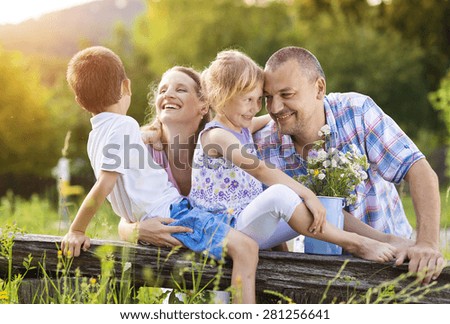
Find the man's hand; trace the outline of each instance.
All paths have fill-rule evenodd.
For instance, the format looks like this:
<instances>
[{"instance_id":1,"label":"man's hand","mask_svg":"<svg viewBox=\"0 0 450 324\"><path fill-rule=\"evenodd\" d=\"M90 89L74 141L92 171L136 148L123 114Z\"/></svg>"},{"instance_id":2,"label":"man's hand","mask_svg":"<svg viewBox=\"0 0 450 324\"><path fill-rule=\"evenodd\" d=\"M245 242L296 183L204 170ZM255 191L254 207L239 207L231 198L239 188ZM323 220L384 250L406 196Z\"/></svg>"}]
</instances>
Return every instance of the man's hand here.
<instances>
[{"instance_id":1,"label":"man's hand","mask_svg":"<svg viewBox=\"0 0 450 324\"><path fill-rule=\"evenodd\" d=\"M84 232L78 231L69 231L64 237L61 243L61 249L64 255L69 257L71 256L78 257L80 254L81 246L85 252L90 248L90 238L86 236Z\"/></svg>"},{"instance_id":2,"label":"man's hand","mask_svg":"<svg viewBox=\"0 0 450 324\"><path fill-rule=\"evenodd\" d=\"M425 276L422 282L423 284L427 284L431 282L431 280L436 280L442 271L445 265L445 261L440 251L433 247L429 245L422 243L416 243L416 244L401 252L397 257L395 265L402 265L407 258L409 262L408 270L413 273L424 273Z\"/></svg>"},{"instance_id":3,"label":"man's hand","mask_svg":"<svg viewBox=\"0 0 450 324\"><path fill-rule=\"evenodd\" d=\"M170 218L154 217L155 218L150 218L143 221L139 222L138 227L138 236L139 240L156 246L163 247L169 247L180 246L183 244L181 242L174 238L171 234L175 233L192 232L191 228L180 226L170 226L166 225L176 221Z\"/></svg>"}]
</instances>

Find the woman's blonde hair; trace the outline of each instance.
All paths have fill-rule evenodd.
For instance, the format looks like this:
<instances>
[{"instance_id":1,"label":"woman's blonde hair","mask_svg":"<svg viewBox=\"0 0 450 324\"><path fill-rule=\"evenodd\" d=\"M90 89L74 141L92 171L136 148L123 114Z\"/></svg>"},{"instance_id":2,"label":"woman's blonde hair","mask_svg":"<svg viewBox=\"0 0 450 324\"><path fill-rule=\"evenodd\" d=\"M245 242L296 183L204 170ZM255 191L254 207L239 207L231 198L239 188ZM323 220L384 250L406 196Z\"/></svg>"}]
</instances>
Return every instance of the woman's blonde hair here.
<instances>
[{"instance_id":1,"label":"woman's blonde hair","mask_svg":"<svg viewBox=\"0 0 450 324\"><path fill-rule=\"evenodd\" d=\"M211 62L208 68L203 71L201 77L201 83L204 97L207 104L217 112L220 112L228 101L236 95L248 92L254 89L258 84L263 82L264 78L262 68L249 57L245 54L237 50L226 50L218 53L215 60Z\"/></svg>"}]
</instances>

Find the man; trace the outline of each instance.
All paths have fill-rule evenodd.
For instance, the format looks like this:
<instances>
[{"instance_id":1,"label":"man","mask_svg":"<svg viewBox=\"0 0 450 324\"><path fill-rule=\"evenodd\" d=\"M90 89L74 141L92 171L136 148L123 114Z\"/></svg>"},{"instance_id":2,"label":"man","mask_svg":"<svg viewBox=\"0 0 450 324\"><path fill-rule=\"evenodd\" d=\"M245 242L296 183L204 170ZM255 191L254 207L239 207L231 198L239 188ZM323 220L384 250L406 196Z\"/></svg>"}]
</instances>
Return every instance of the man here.
<instances>
[{"instance_id":1,"label":"man","mask_svg":"<svg viewBox=\"0 0 450 324\"><path fill-rule=\"evenodd\" d=\"M332 146L339 149L354 143L362 153L366 155L370 164L366 185L357 188L358 202L347 209L350 213L377 230L407 238L411 236L412 230L407 220L395 185L403 180L408 181L416 212L417 222L417 237L416 242L397 255L396 266L409 259L409 271L414 272L427 271L423 283L428 283L438 277L444 265L444 260L439 250L440 197L437 176L416 146L390 117L385 114L369 97L356 93L333 93L326 96L326 83L325 76L320 64L313 54L303 48L293 47L286 47L273 54L266 63L264 91L268 110L274 121L255 135L255 142L258 146L262 158L282 169L290 176L304 174L309 145L320 138L318 133L321 127L327 124L331 127ZM351 222L346 221L345 230L353 231Z\"/></svg>"}]
</instances>

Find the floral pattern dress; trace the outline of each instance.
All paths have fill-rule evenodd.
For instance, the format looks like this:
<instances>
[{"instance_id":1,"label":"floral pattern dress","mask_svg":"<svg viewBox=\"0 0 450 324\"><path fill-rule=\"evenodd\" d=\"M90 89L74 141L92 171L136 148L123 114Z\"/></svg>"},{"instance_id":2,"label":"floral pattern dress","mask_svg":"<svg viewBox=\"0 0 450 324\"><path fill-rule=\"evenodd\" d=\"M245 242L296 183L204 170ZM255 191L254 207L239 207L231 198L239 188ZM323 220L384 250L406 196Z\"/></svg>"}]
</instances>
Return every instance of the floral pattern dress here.
<instances>
[{"instance_id":1,"label":"floral pattern dress","mask_svg":"<svg viewBox=\"0 0 450 324\"><path fill-rule=\"evenodd\" d=\"M238 216L247 205L263 191L262 183L246 172L229 161L222 157L216 158L210 157L203 152L203 148L200 139L194 153L192 171L192 185L189 197L193 206L195 206L216 214L229 214L229 223L233 226ZM244 147L245 152L242 153L247 156L252 155L256 157L257 153L250 131L244 128L240 134L224 126L218 122L214 121L207 124L199 137L201 139L202 134L206 131L213 128L221 128L230 132L235 135Z\"/></svg>"}]
</instances>

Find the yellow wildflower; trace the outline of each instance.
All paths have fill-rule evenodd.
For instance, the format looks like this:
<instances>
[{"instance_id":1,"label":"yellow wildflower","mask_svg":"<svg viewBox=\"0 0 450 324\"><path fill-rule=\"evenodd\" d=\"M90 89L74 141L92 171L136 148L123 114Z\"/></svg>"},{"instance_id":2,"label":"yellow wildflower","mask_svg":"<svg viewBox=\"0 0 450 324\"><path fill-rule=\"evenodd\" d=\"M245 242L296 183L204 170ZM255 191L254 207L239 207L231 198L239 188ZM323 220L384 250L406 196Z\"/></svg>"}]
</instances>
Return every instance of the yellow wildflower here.
<instances>
[{"instance_id":1,"label":"yellow wildflower","mask_svg":"<svg viewBox=\"0 0 450 324\"><path fill-rule=\"evenodd\" d=\"M6 291L0 291L0 300L8 300L8 295Z\"/></svg>"}]
</instances>

